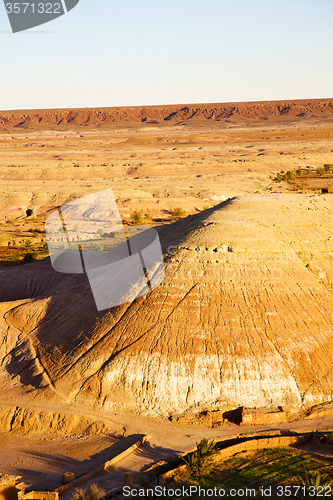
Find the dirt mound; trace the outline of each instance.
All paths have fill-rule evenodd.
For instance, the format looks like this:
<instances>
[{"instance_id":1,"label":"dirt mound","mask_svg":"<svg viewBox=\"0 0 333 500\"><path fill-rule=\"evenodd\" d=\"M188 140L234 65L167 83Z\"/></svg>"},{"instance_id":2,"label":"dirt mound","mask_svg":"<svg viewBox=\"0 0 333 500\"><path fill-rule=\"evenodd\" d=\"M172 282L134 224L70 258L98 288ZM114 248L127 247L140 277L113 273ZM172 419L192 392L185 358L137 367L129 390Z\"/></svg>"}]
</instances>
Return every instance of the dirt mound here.
<instances>
[{"instance_id":1,"label":"dirt mound","mask_svg":"<svg viewBox=\"0 0 333 500\"><path fill-rule=\"evenodd\" d=\"M15 434L50 434L65 435L74 434L79 435L114 434L118 434L121 429L115 424L99 421L95 421L81 415L68 414L43 411L39 411L17 407L3 407L0 407L0 432L11 432Z\"/></svg>"},{"instance_id":2,"label":"dirt mound","mask_svg":"<svg viewBox=\"0 0 333 500\"><path fill-rule=\"evenodd\" d=\"M7 287L12 301L2 302L0 326L3 338L0 349L1 383L21 385L30 390L46 391L89 407L126 410L153 415L179 414L190 408L203 409L216 405L226 409L236 406L259 407L282 406L292 409L305 409L331 399L333 339L332 253L333 231L332 223L333 199L321 196L268 194L236 197L216 207L160 229L160 236L166 256L166 277L163 284L144 297L110 310L97 313L88 284L84 277L59 275L58 283L46 264L26 265L1 276L2 301Z\"/></svg>"},{"instance_id":3,"label":"dirt mound","mask_svg":"<svg viewBox=\"0 0 333 500\"><path fill-rule=\"evenodd\" d=\"M310 117L315 114L333 114L333 99L310 99L308 100L278 101L248 102L242 103L195 104L181 105L130 107L87 109L76 109L9 111L0 112L0 130L15 128L45 128L49 127L98 126L111 125L115 123L138 123L181 122L191 120L211 120L215 121L226 120L234 117L244 119L265 119L284 116L303 117Z\"/></svg>"}]
</instances>

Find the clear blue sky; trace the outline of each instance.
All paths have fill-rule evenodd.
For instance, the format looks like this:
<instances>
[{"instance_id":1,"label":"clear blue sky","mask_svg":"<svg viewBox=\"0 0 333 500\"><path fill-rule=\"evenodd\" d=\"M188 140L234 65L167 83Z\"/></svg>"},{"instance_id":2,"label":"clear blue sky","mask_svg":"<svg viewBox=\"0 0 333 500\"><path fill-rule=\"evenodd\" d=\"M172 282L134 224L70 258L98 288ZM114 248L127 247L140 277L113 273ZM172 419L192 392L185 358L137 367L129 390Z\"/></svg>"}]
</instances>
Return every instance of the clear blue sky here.
<instances>
[{"instance_id":1,"label":"clear blue sky","mask_svg":"<svg viewBox=\"0 0 333 500\"><path fill-rule=\"evenodd\" d=\"M27 32L12 34L4 5L0 2L0 109L120 106L158 104L242 101L333 97L333 0L327 0L147 0L80 0L79 4L63 17Z\"/></svg>"}]
</instances>

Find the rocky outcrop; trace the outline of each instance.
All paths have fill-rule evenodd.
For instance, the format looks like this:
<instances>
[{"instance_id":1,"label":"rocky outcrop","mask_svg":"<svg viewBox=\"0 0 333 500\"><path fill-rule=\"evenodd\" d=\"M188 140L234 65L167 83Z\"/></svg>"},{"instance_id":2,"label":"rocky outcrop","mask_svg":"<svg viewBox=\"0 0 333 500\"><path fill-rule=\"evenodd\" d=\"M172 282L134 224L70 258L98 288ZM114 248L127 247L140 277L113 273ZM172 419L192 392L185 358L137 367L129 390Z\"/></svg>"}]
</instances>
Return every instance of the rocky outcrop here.
<instances>
[{"instance_id":1,"label":"rocky outcrop","mask_svg":"<svg viewBox=\"0 0 333 500\"><path fill-rule=\"evenodd\" d=\"M279 406L289 409L305 409L332 399L333 373L332 367L333 341L332 249L333 233L331 218L333 202L329 197L292 194L288 195L268 194L234 198L214 208L159 229L166 258L166 277L163 284L142 298L98 314L85 276L58 275L46 262L28 265L1 276L1 381L50 393L52 397L77 402L88 407L125 410L153 415L176 415L190 409Z\"/></svg>"}]
</instances>

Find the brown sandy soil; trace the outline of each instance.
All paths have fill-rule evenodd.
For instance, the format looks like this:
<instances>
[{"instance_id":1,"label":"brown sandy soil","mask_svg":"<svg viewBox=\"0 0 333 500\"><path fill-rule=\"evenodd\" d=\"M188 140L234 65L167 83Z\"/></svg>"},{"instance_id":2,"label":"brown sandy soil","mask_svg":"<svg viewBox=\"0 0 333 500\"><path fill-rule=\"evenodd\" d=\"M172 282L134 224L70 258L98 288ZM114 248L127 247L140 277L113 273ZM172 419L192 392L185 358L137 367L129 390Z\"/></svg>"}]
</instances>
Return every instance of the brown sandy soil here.
<instances>
[{"instance_id":1,"label":"brown sandy soil","mask_svg":"<svg viewBox=\"0 0 333 500\"><path fill-rule=\"evenodd\" d=\"M333 129L332 99L324 102L258 103L234 106L228 116L216 115L214 119L206 119L208 106L197 107L194 117L190 114L180 121L173 116L170 120L163 119L170 112L162 107L147 108L151 115L159 115L156 123L141 122L130 113L126 122L119 122L124 110L74 110L66 122L61 120L55 111L46 112L45 117L40 121L43 112L7 112L0 116L0 175L2 190L0 197L0 219L4 221L23 216L27 208L34 208L35 214L44 213L52 207L88 193L112 187L122 214L127 217L136 209L148 210L154 217L170 217L170 212L179 205L190 214L235 195L265 191L277 187L270 182L269 174L281 170L294 170L300 165L329 163L333 161L332 145ZM105 114L109 119L87 120L86 113L98 116ZM2 233L9 230L8 225L0 228Z\"/></svg>"},{"instance_id":2,"label":"brown sandy soil","mask_svg":"<svg viewBox=\"0 0 333 500\"><path fill-rule=\"evenodd\" d=\"M290 287L281 286L278 292L281 311L289 298L295 308L300 288L305 303L300 317L289 308L281 326L269 308L270 316L266 318L264 309L273 304L274 298L257 313L263 329L269 324L274 332L303 321L312 316L315 328L329 327L332 274L329 254L332 249L324 242L325 231L331 232L330 222L324 214L331 214L332 204L330 197L306 198L302 207L295 201L282 202L278 213L270 213L269 231L267 221L250 212L242 201L242 196L283 191L285 186L271 182L270 175L281 170L295 170L299 166L333 164L333 127L332 100L286 103L254 103L250 105L222 105L110 110L98 110L0 113L0 246L7 254L8 242L15 240L18 248L28 239L42 244L41 221L57 206L95 191L113 188L122 217L127 218L137 209L148 211L153 217L171 220L173 208L182 207L188 214L196 214L237 195L242 216L253 229L247 233L247 243L253 245L254 235L259 234L261 243L265 242L267 253L261 260L262 265L272 269L275 265L268 253L278 240L284 252L287 248L299 253L294 268L284 266L283 272ZM100 410L75 406L75 414L100 418L101 414L115 424L115 437L42 436L30 434L18 435L7 433L1 434L1 472L19 474L40 489L58 486L63 472L73 469L79 476L113 453L122 426L126 428L126 436L138 434L153 434L152 444L158 448L120 465L120 470L137 470L162 456L191 448L203 437L221 437L255 430L230 426L212 429L196 426L183 427L158 417L154 419L129 413ZM30 333L43 315L43 300L47 301L59 284L51 274L48 290L30 278L24 267L13 279L15 286L1 289L1 316L9 314L14 342L19 328ZM3 379L0 402L14 406L52 408L57 400L57 411L68 411L67 401L53 393L41 398L37 389L14 374L9 385ZM183 246L189 253L188 268L198 241L202 247L213 247L214 234L207 232L203 237L193 224L191 233ZM316 430L333 427L332 418L293 422L277 426L281 428ZM226 227L227 237L235 246L237 255L244 255L244 241L231 225ZM188 223L186 219L176 226L172 237L163 226L166 244L177 240ZM268 287L252 287L254 302L265 304ZM227 320L232 332L236 311L231 303ZM322 363L320 383L329 375L331 368ZM66 301L56 313L59 319L65 311L67 299L60 294L58 301ZM294 236L288 229L293 213L297 213ZM209 224L216 224L221 214L207 214ZM312 385L315 375L303 378L304 388ZM25 212L29 207L34 211L32 219L25 219ZM38 300L26 300L31 290L38 295ZM226 211L225 224L232 222L234 215ZM324 220L324 227L319 229L318 215ZM91 321L89 309L82 318ZM328 381L325 388L326 398L331 387ZM236 260L231 266L243 267ZM315 242L318 235L320 242L316 248ZM185 286L178 280L179 290Z\"/></svg>"}]
</instances>

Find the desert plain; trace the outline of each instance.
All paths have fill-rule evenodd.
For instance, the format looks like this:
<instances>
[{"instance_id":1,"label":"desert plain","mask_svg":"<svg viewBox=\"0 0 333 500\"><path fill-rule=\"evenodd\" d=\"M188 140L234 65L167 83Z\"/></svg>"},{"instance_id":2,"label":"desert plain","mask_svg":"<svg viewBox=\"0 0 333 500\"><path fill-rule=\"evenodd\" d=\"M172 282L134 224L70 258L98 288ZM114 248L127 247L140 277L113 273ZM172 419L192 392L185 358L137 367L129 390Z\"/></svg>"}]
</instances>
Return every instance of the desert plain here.
<instances>
[{"instance_id":1,"label":"desert plain","mask_svg":"<svg viewBox=\"0 0 333 500\"><path fill-rule=\"evenodd\" d=\"M333 205L330 174L324 180L317 178L317 169L333 163L333 100L320 100L72 110L43 110L0 112L0 309L0 416L0 438L3 450L0 472L18 475L38 489L56 489L66 468L72 468L80 476L107 457L109 450L138 435L152 434L151 448L124 465L125 470L137 470L168 455L189 449L202 437L216 438L277 429L313 430L333 428L333 417L307 418L316 410L331 407L333 382L333 304L332 285ZM165 279L159 287L135 301L98 313L85 275L64 275L53 270L45 249L44 221L54 210L73 200L112 187L123 222L129 225L136 221L158 230L164 255ZM287 422L240 427L224 419L212 429L202 416L213 410L226 414L237 407L260 408L283 408ZM274 180L279 172L302 170L304 181L301 189L292 182ZM37 248L38 259L30 264L22 261L23 247L27 253Z\"/></svg>"}]
</instances>

